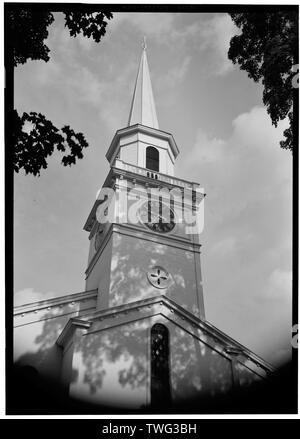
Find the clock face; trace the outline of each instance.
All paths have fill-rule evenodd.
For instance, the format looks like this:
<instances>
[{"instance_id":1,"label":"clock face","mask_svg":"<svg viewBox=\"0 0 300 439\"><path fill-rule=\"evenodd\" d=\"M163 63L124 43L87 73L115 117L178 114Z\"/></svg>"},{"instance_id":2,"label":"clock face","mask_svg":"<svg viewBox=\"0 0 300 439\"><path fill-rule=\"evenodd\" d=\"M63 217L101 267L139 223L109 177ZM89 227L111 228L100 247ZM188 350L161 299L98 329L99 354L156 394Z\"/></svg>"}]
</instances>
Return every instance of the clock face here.
<instances>
[{"instance_id":1,"label":"clock face","mask_svg":"<svg viewBox=\"0 0 300 439\"><path fill-rule=\"evenodd\" d=\"M140 220L146 227L155 232L160 233L167 233L174 229L175 225L175 218L173 210L165 204L161 202L155 201L148 201L143 204L139 210L139 214Z\"/></svg>"}]
</instances>

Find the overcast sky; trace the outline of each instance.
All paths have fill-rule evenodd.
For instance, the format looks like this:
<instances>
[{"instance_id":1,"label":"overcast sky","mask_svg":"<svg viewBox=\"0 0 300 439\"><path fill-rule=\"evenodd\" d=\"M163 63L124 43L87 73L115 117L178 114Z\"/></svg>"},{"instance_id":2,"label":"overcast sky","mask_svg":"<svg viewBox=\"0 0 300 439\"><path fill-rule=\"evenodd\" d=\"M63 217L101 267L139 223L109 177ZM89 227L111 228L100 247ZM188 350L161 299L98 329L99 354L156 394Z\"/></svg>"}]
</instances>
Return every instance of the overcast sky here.
<instances>
[{"instance_id":1,"label":"overcast sky","mask_svg":"<svg viewBox=\"0 0 300 439\"><path fill-rule=\"evenodd\" d=\"M287 125L285 121L273 128L262 102L262 89L227 59L229 40L237 31L227 14L161 14L117 13L108 26L106 35L100 45L83 37L70 38L61 14L55 14L55 21L49 28L50 62L30 61L15 70L15 107L19 112L40 111L58 127L68 124L76 131L82 131L90 145L77 165L67 169L60 164L60 154L53 156L39 178L21 174L15 176L14 224L15 290L15 304L83 291L88 252L88 233L82 230L98 190L102 186L109 169L105 154L115 131L126 126L141 49L142 38L146 34L149 66L160 128L172 133L180 149L175 173L178 177L199 182L205 188L205 225L202 237L202 266L206 315L210 322L273 364L278 364L290 353L291 320L291 154L278 146Z\"/></svg>"}]
</instances>

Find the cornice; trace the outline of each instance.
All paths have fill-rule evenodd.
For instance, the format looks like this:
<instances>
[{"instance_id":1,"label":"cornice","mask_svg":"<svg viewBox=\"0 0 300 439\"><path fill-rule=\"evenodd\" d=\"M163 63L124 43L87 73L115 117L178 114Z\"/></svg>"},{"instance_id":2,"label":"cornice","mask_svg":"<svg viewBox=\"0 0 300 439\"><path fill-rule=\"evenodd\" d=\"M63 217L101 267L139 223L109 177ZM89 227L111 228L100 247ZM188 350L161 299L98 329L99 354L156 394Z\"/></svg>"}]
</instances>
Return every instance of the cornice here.
<instances>
[{"instance_id":1,"label":"cornice","mask_svg":"<svg viewBox=\"0 0 300 439\"><path fill-rule=\"evenodd\" d=\"M75 317L70 319L59 336L56 342L56 344L60 347L64 347L73 334L75 330L79 328L82 329L89 329L91 325L91 321L81 319L77 317Z\"/></svg>"},{"instance_id":2,"label":"cornice","mask_svg":"<svg viewBox=\"0 0 300 439\"><path fill-rule=\"evenodd\" d=\"M201 254L200 249L202 245L187 239L182 238L171 233L167 234L161 234L150 230L145 226L139 227L129 224L120 224L116 223L114 226L113 231L122 234L133 237L138 239L142 239L156 243L173 247L183 250L188 251L195 252Z\"/></svg>"},{"instance_id":3,"label":"cornice","mask_svg":"<svg viewBox=\"0 0 300 439\"><path fill-rule=\"evenodd\" d=\"M193 190L201 186L199 183L191 182L176 177L161 173L157 173L157 175L172 181L173 179L174 183L158 179L152 179L142 174L133 172L113 166L110 170L108 174L102 187L119 187L116 183L116 177L125 178L129 180L141 182L146 185L150 185L157 188L161 187L165 187L171 189L175 187L183 191L185 185L188 189ZM90 232L93 226L94 222L96 218L96 212L99 204L103 201L96 199L94 203L86 221L83 228L86 231ZM146 172L147 171L145 168L141 168L137 166L131 165L124 162L124 164ZM207 194L203 194L204 198ZM178 184L175 184L177 180Z\"/></svg>"},{"instance_id":4,"label":"cornice","mask_svg":"<svg viewBox=\"0 0 300 439\"><path fill-rule=\"evenodd\" d=\"M69 303L78 302L92 298L97 296L97 290L91 290L89 291L85 291L83 292L70 294L45 300L30 303L14 307L14 316L22 315L28 313L50 308L52 309Z\"/></svg>"},{"instance_id":5,"label":"cornice","mask_svg":"<svg viewBox=\"0 0 300 439\"><path fill-rule=\"evenodd\" d=\"M148 183L155 186L164 186L172 188L177 186L180 190L185 188L193 190L200 187L200 183L195 182L187 180L163 173L159 172L154 172L158 177L157 179L150 178L147 176L147 172L149 173L153 172L146 168L131 164L118 159L118 162L124 163L124 168L115 165L111 167L111 169L115 175L123 175L123 177L131 177L136 180ZM134 170L128 170L127 168L130 168ZM173 183L170 182L173 181Z\"/></svg>"},{"instance_id":6,"label":"cornice","mask_svg":"<svg viewBox=\"0 0 300 439\"><path fill-rule=\"evenodd\" d=\"M93 256L85 272L87 278L91 272L96 263L103 252L111 237L113 233L116 233L132 237L137 239L141 239L159 244L168 246L183 250L201 254L200 248L202 244L193 242L175 235L164 235L156 233L145 228L140 226L139 227L129 224L125 224L111 223L110 227L108 228L106 233L97 252Z\"/></svg>"},{"instance_id":7,"label":"cornice","mask_svg":"<svg viewBox=\"0 0 300 439\"><path fill-rule=\"evenodd\" d=\"M106 157L109 162L111 162L115 149L121 137L138 132L162 139L168 141L175 158L179 155L179 150L177 145L173 137L170 133L157 129L139 124L138 124L123 128L117 131L114 136L106 154Z\"/></svg>"}]
</instances>

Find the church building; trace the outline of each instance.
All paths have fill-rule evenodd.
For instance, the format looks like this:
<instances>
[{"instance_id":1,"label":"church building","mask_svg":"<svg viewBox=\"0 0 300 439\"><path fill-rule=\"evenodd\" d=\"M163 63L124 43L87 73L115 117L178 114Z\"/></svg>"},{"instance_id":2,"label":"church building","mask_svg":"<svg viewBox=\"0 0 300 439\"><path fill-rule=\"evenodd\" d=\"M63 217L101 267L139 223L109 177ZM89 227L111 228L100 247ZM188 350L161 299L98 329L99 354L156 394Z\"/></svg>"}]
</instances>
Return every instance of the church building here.
<instances>
[{"instance_id":1,"label":"church building","mask_svg":"<svg viewBox=\"0 0 300 439\"><path fill-rule=\"evenodd\" d=\"M236 391L268 380L273 371L271 366L248 349L206 321L201 268L201 216L203 211L204 195L198 183L177 178L174 170L179 149L172 134L164 131L159 125L149 72L146 45L144 44L135 84L127 126L119 129L114 135L105 155L111 168L84 225L89 242L89 253L85 275L86 282L85 291L14 307L14 349L15 365L58 386L63 398L98 407L106 407L111 411L125 410L167 412L170 407L181 407L191 401L206 401L215 402Z\"/></svg>"}]
</instances>

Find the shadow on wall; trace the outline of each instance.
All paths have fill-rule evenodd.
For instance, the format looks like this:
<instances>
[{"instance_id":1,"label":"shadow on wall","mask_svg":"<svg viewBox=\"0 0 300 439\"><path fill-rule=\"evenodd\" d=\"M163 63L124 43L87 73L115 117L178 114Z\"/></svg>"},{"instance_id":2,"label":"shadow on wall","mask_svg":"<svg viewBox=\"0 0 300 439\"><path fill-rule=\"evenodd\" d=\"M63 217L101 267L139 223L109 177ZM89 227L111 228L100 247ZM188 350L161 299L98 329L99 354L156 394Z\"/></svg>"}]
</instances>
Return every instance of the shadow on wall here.
<instances>
[{"instance_id":1,"label":"shadow on wall","mask_svg":"<svg viewBox=\"0 0 300 439\"><path fill-rule=\"evenodd\" d=\"M35 342L39 344L39 351L23 355L13 370L8 370L7 402L7 412L13 414L119 413L181 413L293 413L297 388L290 364L281 370L277 377L263 385L256 384L233 390L230 364L228 360L161 315L157 315L118 326L112 327L80 337L74 351L74 358L79 355L81 362L73 361L72 378L71 385L79 390L80 401L68 398L59 383L62 352L55 342L64 324L53 319L44 321L42 333L36 336ZM144 396L149 382L150 364L150 328L159 321L167 326L170 334L170 371L172 403L161 408L151 406ZM97 322L93 323L92 329L96 329Z\"/></svg>"},{"instance_id":2,"label":"shadow on wall","mask_svg":"<svg viewBox=\"0 0 300 439\"><path fill-rule=\"evenodd\" d=\"M160 236L155 237L156 241L147 241L142 234L137 234L133 237L114 233L113 254L111 268L109 306L115 306L155 296L159 294L164 294L171 299L190 312L199 317L199 298L197 292L197 286L201 291L202 296L202 285L196 285L195 261L193 252L165 245L160 243ZM169 282L167 287L162 289L156 288L150 284L147 275L148 271L155 266L163 267L169 274Z\"/></svg>"},{"instance_id":3,"label":"shadow on wall","mask_svg":"<svg viewBox=\"0 0 300 439\"><path fill-rule=\"evenodd\" d=\"M43 321L39 321L27 324L27 325L15 328L16 335L19 339L16 345L16 350L20 349L23 354L21 356L19 351L15 353L19 356L15 366L29 365L37 369L41 375L51 377L55 380L59 379L60 373L62 356L62 352L56 343L58 337L67 323L69 316L54 314L52 310L43 315Z\"/></svg>"},{"instance_id":4,"label":"shadow on wall","mask_svg":"<svg viewBox=\"0 0 300 439\"><path fill-rule=\"evenodd\" d=\"M144 319L84 336L76 346L74 353L75 362L73 364L73 380L71 386L77 395L88 401L96 400L114 407L118 404L127 408L150 404L145 395L149 392L150 374L150 329L158 320L168 327L170 334L170 371L172 399L177 400L189 398L199 394L215 397L231 390L232 384L232 375L230 361L166 319L160 316L159 320L152 318Z\"/></svg>"},{"instance_id":5,"label":"shadow on wall","mask_svg":"<svg viewBox=\"0 0 300 439\"><path fill-rule=\"evenodd\" d=\"M168 327L170 334L170 356L169 373L171 380L172 398L177 400L190 398L199 393L216 397L230 390L231 386L231 373L230 362L171 322L160 316L140 320L91 334L80 338L74 349L71 387L77 389L77 394L88 402L104 403L114 408L119 404L119 408L126 409L136 406L140 403L140 407L148 405L144 395L149 391L150 373L150 328L159 319ZM23 355L16 365L18 387L26 389L20 393L26 395L23 408L29 409L27 396L42 390L47 382L51 381L51 388L59 388L62 351L55 343L59 333L62 329L62 323L52 319L45 321L42 333L37 336L35 340L40 346L37 352ZM41 401L36 402L34 397L35 404L33 408L39 410ZM23 398L17 398L15 403L21 404ZM41 388L35 386L38 381L42 383ZM32 381L32 389L26 387ZM62 389L58 393L62 398ZM76 361L79 355L80 362Z\"/></svg>"},{"instance_id":6,"label":"shadow on wall","mask_svg":"<svg viewBox=\"0 0 300 439\"><path fill-rule=\"evenodd\" d=\"M125 326L118 326L99 332L93 333L81 338L74 350L74 356L73 371L77 371L73 375L71 386L75 390L77 394L86 400L104 401L113 406L118 403L124 406L130 406L132 398L136 399L141 388L144 393L147 383L147 342L145 334L148 328L142 322L135 322ZM79 361L75 360L79 357Z\"/></svg>"}]
</instances>

